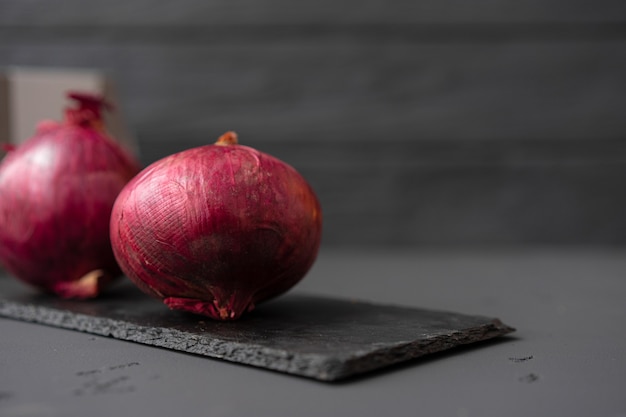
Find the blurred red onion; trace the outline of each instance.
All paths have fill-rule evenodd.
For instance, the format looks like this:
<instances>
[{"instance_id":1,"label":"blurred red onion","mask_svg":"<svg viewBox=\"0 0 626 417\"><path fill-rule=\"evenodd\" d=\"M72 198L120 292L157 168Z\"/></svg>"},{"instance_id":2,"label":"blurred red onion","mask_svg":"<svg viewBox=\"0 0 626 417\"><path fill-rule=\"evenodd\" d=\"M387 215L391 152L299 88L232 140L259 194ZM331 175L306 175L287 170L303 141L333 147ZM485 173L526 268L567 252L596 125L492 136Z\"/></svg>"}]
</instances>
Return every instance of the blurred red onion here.
<instances>
[{"instance_id":1,"label":"blurred red onion","mask_svg":"<svg viewBox=\"0 0 626 417\"><path fill-rule=\"evenodd\" d=\"M78 102L76 108L66 109L64 122L45 120L38 124L35 136L9 152L0 165L0 260L7 270L20 280L64 298L88 298L97 296L106 285L121 273L111 249L109 234L110 214L115 199L122 188L141 168L132 156L104 132L101 114L102 107L109 106L100 97L79 93L70 93L69 97Z\"/></svg>"}]
</instances>

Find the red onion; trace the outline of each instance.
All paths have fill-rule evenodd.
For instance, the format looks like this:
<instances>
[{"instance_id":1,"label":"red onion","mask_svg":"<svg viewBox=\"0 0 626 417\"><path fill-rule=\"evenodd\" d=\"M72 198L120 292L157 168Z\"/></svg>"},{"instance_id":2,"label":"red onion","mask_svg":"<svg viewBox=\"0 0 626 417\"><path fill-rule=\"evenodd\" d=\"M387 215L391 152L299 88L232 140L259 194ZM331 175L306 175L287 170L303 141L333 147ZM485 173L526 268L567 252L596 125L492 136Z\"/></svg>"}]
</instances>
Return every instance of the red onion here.
<instances>
[{"instance_id":1,"label":"red onion","mask_svg":"<svg viewBox=\"0 0 626 417\"><path fill-rule=\"evenodd\" d=\"M109 235L110 213L116 197L123 187L140 169L134 158L104 132L100 109L107 104L99 97L73 92L70 97L78 102L77 108L67 108L64 122L43 121L37 127L35 136L9 152L0 165L0 260L7 270L18 279L64 298L88 298L97 296L104 287L121 273L112 252Z\"/></svg>"},{"instance_id":2,"label":"red onion","mask_svg":"<svg viewBox=\"0 0 626 417\"><path fill-rule=\"evenodd\" d=\"M202 146L171 155L152 164L131 181L120 193L113 208L111 223L111 239L115 255L123 271L143 291L162 300L170 308L208 316L218 320L234 320L263 301L285 292L302 279L314 262L320 245L322 220L320 204L312 188L296 170L278 159L249 147L238 145L235 132L227 132L213 145Z\"/></svg>"}]
</instances>

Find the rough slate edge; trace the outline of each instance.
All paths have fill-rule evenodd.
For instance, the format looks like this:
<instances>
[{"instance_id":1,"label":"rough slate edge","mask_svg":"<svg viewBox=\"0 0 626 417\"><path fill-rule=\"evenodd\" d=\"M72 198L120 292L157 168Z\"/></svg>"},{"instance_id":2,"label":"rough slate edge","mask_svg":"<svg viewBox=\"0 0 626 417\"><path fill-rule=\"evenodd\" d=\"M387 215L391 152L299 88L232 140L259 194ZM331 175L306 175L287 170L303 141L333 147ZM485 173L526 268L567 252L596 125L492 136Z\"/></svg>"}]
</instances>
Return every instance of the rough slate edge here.
<instances>
[{"instance_id":1,"label":"rough slate edge","mask_svg":"<svg viewBox=\"0 0 626 417\"><path fill-rule=\"evenodd\" d=\"M377 349L355 352L347 358L313 353L294 353L288 350L271 348L265 346L223 340L213 337L205 337L173 328L139 325L130 321L100 317L42 305L32 302L4 300L0 297L0 315L15 319L79 331L162 348L205 356L329 382L341 380L417 358L428 354L445 351L458 346L483 341L507 334L516 330L503 324L500 320L454 313L438 312L481 321L480 325L473 326L408 342L383 345ZM393 306L385 306L360 301L356 304L367 305L382 308L405 308ZM345 300L346 303L355 304L353 300ZM419 309L406 308L415 311ZM329 299L336 302L341 300Z\"/></svg>"}]
</instances>

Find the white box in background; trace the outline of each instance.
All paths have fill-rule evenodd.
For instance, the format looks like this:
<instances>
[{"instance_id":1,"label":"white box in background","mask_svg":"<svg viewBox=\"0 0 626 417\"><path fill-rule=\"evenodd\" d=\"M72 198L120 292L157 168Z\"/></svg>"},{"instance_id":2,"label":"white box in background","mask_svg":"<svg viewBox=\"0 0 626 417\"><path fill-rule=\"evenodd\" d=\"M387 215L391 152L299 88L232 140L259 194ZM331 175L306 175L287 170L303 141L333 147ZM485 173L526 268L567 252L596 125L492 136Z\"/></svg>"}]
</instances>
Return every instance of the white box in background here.
<instances>
[{"instance_id":1,"label":"white box in background","mask_svg":"<svg viewBox=\"0 0 626 417\"><path fill-rule=\"evenodd\" d=\"M123 120L123 115L114 88L113 81L102 72L97 70L84 69L9 67L0 70L0 143L19 144L34 135L37 123L43 119L63 120L64 109L74 101L67 98L67 92L75 91L101 95L114 106L113 111L103 111L105 126L109 134L123 144L131 151L137 154L137 145Z\"/></svg>"}]
</instances>

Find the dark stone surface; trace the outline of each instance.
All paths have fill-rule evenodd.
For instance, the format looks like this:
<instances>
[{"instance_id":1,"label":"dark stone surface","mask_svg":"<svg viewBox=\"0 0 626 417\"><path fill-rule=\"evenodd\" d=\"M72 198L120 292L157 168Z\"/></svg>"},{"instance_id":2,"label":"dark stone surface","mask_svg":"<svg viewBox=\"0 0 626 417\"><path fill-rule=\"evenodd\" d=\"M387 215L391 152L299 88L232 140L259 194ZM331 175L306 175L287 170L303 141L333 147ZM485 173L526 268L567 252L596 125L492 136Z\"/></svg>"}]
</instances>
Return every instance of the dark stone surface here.
<instances>
[{"instance_id":1,"label":"dark stone surface","mask_svg":"<svg viewBox=\"0 0 626 417\"><path fill-rule=\"evenodd\" d=\"M291 293L263 305L237 322L215 322L210 319L169 310L157 300L149 298L127 283L120 284L100 299L80 302L62 300L38 293L5 276L0 276L0 315L12 318L95 334L138 343L201 355L327 381L338 380L465 344L479 342L514 331L496 319L445 312Z\"/></svg>"}]
</instances>

